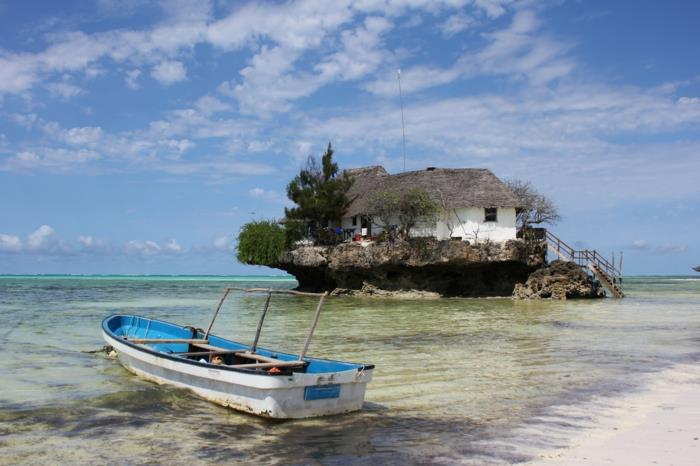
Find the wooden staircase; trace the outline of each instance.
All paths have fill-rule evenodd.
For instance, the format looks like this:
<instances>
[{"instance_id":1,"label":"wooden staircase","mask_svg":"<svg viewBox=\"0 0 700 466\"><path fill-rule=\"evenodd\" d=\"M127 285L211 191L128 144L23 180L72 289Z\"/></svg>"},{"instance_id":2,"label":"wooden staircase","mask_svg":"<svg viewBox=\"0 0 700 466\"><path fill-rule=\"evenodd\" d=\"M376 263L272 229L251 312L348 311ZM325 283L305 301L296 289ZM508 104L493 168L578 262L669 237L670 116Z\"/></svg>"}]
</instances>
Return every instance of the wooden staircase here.
<instances>
[{"instance_id":1,"label":"wooden staircase","mask_svg":"<svg viewBox=\"0 0 700 466\"><path fill-rule=\"evenodd\" d=\"M624 294L621 287L622 283L622 272L595 250L576 250L564 242L548 230L545 230L545 240L549 250L553 251L561 260L575 262L600 281L600 282L613 297L618 298L623 298Z\"/></svg>"}]
</instances>

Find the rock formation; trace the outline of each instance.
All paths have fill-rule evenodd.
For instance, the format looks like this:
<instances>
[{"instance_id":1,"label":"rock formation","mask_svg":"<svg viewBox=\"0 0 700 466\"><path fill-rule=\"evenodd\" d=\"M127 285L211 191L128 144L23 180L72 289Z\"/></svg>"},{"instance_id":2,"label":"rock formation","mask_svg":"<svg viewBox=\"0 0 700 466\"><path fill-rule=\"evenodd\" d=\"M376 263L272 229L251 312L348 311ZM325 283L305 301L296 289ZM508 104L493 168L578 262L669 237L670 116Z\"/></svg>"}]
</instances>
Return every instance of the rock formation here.
<instances>
[{"instance_id":1,"label":"rock formation","mask_svg":"<svg viewBox=\"0 0 700 466\"><path fill-rule=\"evenodd\" d=\"M596 282L575 263L562 261L555 261L533 272L524 284L516 284L513 294L513 298L524 299L536 299L547 298L558 299L581 298L597 298L604 297L605 293L601 286Z\"/></svg>"},{"instance_id":2,"label":"rock formation","mask_svg":"<svg viewBox=\"0 0 700 466\"><path fill-rule=\"evenodd\" d=\"M511 240L502 244L486 242L474 246L465 241L442 241L432 238L415 238L407 240L343 243L336 246L300 246L282 255L279 262L273 266L285 270L297 278L301 290L334 290L335 294L389 295L394 296L408 292L424 296L459 296L466 297L511 296L517 284L525 282L530 273L543 263L543 258L530 256L523 240Z\"/></svg>"}]
</instances>

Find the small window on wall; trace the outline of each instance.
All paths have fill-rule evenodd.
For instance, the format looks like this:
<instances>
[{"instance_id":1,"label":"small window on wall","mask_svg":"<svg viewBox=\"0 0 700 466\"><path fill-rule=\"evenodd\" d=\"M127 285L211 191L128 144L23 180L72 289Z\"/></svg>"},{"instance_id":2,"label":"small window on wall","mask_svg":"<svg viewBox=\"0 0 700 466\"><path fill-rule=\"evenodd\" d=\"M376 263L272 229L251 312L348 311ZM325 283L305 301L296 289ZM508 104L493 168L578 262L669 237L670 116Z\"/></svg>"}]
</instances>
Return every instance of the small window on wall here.
<instances>
[{"instance_id":1,"label":"small window on wall","mask_svg":"<svg viewBox=\"0 0 700 466\"><path fill-rule=\"evenodd\" d=\"M357 216L353 216L352 219L352 226L356 226L357 224Z\"/></svg>"},{"instance_id":2,"label":"small window on wall","mask_svg":"<svg viewBox=\"0 0 700 466\"><path fill-rule=\"evenodd\" d=\"M485 208L485 213L484 222L497 222L497 208Z\"/></svg>"}]
</instances>

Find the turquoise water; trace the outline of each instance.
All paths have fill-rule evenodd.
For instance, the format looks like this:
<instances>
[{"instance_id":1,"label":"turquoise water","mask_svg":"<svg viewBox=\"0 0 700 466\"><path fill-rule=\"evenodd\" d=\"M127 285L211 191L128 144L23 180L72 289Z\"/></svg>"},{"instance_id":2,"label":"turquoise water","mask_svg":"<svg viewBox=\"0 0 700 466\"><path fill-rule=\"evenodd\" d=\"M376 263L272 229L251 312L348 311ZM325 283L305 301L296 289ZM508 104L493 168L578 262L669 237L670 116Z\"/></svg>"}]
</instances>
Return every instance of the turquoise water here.
<instances>
[{"instance_id":1,"label":"turquoise water","mask_svg":"<svg viewBox=\"0 0 700 466\"><path fill-rule=\"evenodd\" d=\"M0 278L0 381L0 463L49 464L146 463L199 464L234 462L249 464L504 464L528 461L540 450L563 446L584 421L595 422L594 411L581 418L581 410L592 398L621 396L639 389L656 374L679 364L700 364L700 280L693 277L639 277L627 279L625 300L520 302L504 299L390 300L329 297L310 348L310 355L376 364L375 379L368 387L364 411L358 413L303 421L272 422L229 410L202 400L184 390L155 385L137 378L103 355L84 353L102 347L99 322L110 313L126 312L205 328L224 287L233 281L238 286L292 288L296 283L284 277L127 277L4 276ZM275 297L261 337L261 345L296 352L301 348L315 302L312 298ZM244 342L252 341L262 302L261 297L236 295L224 308L213 332ZM547 415L556 410L556 423Z\"/></svg>"}]
</instances>

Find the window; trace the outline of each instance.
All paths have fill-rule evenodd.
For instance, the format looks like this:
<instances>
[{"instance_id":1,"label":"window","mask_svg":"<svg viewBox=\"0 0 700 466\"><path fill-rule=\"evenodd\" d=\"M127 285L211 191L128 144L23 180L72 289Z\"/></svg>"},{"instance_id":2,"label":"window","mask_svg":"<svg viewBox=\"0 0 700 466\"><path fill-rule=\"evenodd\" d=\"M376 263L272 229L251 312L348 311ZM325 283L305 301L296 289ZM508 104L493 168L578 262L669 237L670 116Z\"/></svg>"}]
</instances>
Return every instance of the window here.
<instances>
[{"instance_id":1,"label":"window","mask_svg":"<svg viewBox=\"0 0 700 466\"><path fill-rule=\"evenodd\" d=\"M486 208L484 209L485 211L484 222L497 222L497 208Z\"/></svg>"},{"instance_id":2,"label":"window","mask_svg":"<svg viewBox=\"0 0 700 466\"><path fill-rule=\"evenodd\" d=\"M357 216L353 216L352 219L352 226L356 226L357 224Z\"/></svg>"}]
</instances>

